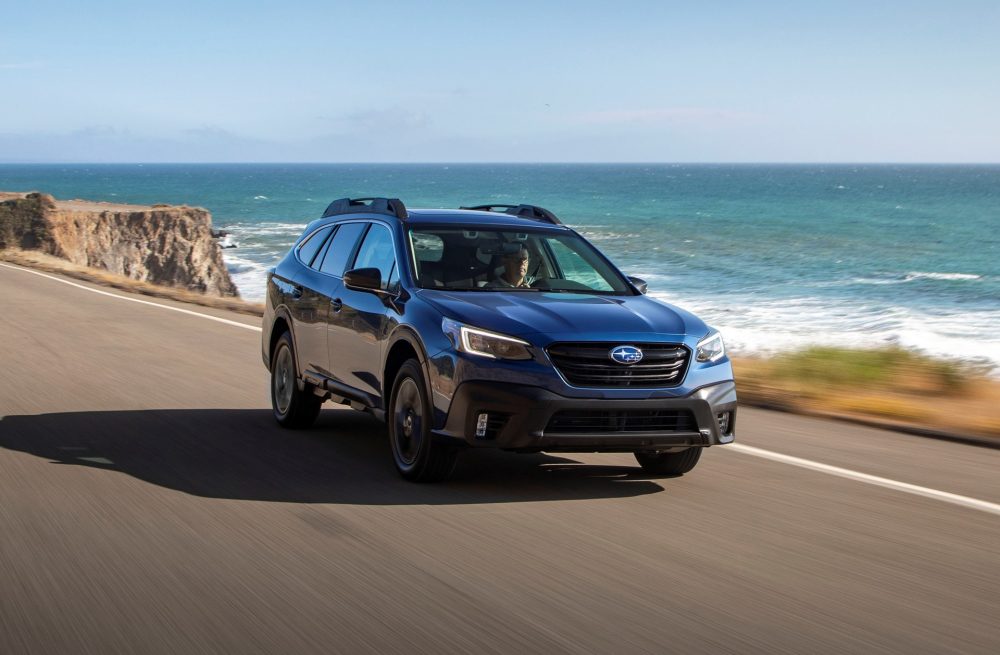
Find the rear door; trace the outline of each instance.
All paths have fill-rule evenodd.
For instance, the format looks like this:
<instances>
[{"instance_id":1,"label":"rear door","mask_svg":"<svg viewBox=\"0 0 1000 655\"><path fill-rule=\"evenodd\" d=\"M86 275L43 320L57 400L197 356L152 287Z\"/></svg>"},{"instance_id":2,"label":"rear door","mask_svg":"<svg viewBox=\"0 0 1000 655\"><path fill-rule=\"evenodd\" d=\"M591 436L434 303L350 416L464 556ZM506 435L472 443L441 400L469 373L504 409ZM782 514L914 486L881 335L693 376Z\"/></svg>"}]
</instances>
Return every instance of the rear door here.
<instances>
[{"instance_id":1,"label":"rear door","mask_svg":"<svg viewBox=\"0 0 1000 655\"><path fill-rule=\"evenodd\" d=\"M342 276L349 261L353 261L359 241L367 227L366 222L349 222L341 224L326 248L318 265L317 275L323 279L324 289L323 303L326 312L322 324L316 326L316 332L312 335L317 351L322 351L323 368L321 372L328 377L343 382L338 367L329 363L328 332L339 323L339 313L341 309L341 299L343 287Z\"/></svg>"},{"instance_id":2,"label":"rear door","mask_svg":"<svg viewBox=\"0 0 1000 655\"><path fill-rule=\"evenodd\" d=\"M330 278L322 275L316 270L336 226L329 225L316 231L301 244L296 253L300 264L292 278L292 292L287 302L293 321L294 341L298 370L303 373L309 371L323 373L327 367L326 326L329 309L329 295Z\"/></svg>"}]
</instances>

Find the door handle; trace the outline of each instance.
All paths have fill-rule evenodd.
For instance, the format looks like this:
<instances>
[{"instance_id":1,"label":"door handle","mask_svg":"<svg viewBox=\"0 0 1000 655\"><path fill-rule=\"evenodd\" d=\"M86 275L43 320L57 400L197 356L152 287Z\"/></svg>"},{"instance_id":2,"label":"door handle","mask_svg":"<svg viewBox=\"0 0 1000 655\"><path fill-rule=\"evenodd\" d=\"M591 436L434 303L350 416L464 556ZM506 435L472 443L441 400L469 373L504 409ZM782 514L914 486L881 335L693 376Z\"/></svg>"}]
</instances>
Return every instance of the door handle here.
<instances>
[{"instance_id":1,"label":"door handle","mask_svg":"<svg viewBox=\"0 0 1000 655\"><path fill-rule=\"evenodd\" d=\"M342 299L336 298L330 301L331 309L335 312L339 312L343 308L343 304Z\"/></svg>"},{"instance_id":2,"label":"door handle","mask_svg":"<svg viewBox=\"0 0 1000 655\"><path fill-rule=\"evenodd\" d=\"M301 298L303 294L303 288L298 286L293 286L292 289L291 295L293 299L297 300Z\"/></svg>"}]
</instances>

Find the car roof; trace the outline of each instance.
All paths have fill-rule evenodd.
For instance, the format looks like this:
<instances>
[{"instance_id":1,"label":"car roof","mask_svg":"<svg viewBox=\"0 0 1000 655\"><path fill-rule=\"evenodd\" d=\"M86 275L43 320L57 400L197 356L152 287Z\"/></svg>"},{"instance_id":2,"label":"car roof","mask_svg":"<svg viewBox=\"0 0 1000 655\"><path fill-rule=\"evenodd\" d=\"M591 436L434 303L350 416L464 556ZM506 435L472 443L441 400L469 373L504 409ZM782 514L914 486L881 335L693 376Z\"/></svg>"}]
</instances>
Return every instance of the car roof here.
<instances>
[{"instance_id":1,"label":"car roof","mask_svg":"<svg viewBox=\"0 0 1000 655\"><path fill-rule=\"evenodd\" d=\"M453 225L457 227L472 225L487 227L502 227L535 229L539 228L564 231L569 229L564 226L536 219L524 218L501 212L454 209L408 209L408 215L406 223L412 225Z\"/></svg>"}]
</instances>

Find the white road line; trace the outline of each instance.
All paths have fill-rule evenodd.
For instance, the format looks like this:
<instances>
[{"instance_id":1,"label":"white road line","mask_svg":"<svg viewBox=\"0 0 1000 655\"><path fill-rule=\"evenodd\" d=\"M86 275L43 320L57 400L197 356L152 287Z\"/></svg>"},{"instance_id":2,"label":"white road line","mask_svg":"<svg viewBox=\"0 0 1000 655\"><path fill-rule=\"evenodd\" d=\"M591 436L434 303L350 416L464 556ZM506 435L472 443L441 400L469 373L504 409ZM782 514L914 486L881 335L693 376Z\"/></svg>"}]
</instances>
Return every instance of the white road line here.
<instances>
[{"instance_id":1,"label":"white road line","mask_svg":"<svg viewBox=\"0 0 1000 655\"><path fill-rule=\"evenodd\" d=\"M97 294L132 302L160 308L198 317L245 329L261 332L262 328L258 326L254 326L185 309L139 299L120 295L96 289L69 281L64 279L29 269L4 263L0 263L3 267L36 275Z\"/></svg>"},{"instance_id":2,"label":"white road line","mask_svg":"<svg viewBox=\"0 0 1000 655\"><path fill-rule=\"evenodd\" d=\"M742 444L731 444L721 448L721 450L735 452L771 460L861 482L938 500L965 507L993 514L1000 515L1000 504L993 503L955 494L854 471L809 460L782 454Z\"/></svg>"},{"instance_id":3,"label":"white road line","mask_svg":"<svg viewBox=\"0 0 1000 655\"><path fill-rule=\"evenodd\" d=\"M933 499L993 514L1000 515L1000 504L994 503L863 473L745 445L735 443L724 446L721 450L749 455L882 487ZM33 274L88 291L110 297L178 312L242 328L260 332L262 328L184 309L106 292L82 285L26 268L0 263L0 266Z\"/></svg>"}]
</instances>

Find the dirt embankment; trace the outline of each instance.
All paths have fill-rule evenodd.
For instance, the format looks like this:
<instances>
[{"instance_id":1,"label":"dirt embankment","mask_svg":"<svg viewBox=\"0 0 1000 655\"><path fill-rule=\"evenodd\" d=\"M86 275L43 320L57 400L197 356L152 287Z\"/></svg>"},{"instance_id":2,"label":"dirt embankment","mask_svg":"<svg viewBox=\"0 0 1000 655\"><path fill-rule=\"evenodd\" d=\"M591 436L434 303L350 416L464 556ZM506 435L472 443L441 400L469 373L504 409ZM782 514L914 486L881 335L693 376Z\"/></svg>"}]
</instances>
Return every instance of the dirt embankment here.
<instances>
[{"instance_id":1,"label":"dirt embankment","mask_svg":"<svg viewBox=\"0 0 1000 655\"><path fill-rule=\"evenodd\" d=\"M200 208L160 205L151 207L72 200L59 202L50 195L38 193L0 193L0 249L32 251L62 259L77 266L97 269L132 280L173 287L220 297L237 297L238 292L226 269L219 246L212 233L210 212Z\"/></svg>"}]
</instances>

